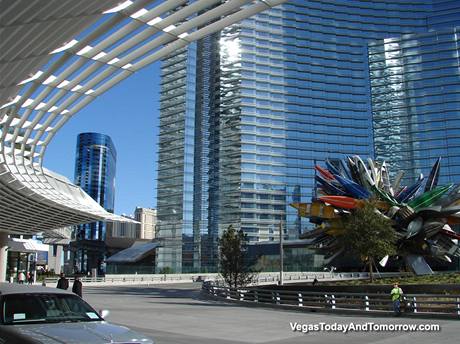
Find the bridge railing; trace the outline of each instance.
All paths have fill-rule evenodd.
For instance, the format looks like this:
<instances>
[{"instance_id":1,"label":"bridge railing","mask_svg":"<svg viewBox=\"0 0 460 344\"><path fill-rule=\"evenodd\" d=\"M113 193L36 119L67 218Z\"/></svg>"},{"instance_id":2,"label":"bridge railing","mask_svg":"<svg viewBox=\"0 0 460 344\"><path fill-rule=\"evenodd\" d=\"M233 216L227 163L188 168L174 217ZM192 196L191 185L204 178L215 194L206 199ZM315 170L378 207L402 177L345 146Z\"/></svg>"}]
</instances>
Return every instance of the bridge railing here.
<instances>
[{"instance_id":1,"label":"bridge railing","mask_svg":"<svg viewBox=\"0 0 460 344\"><path fill-rule=\"evenodd\" d=\"M223 286L218 286L211 282L204 282L201 289L207 294L218 298L237 301L255 305L260 304L266 304L274 306L287 306L315 310L326 310L330 312L359 311L364 312L384 314L389 314L393 313L393 303L390 298L389 294L367 293L323 292L312 292L285 290L272 290L257 288L250 288L234 289ZM460 318L460 295L428 294L405 294L401 303L401 309L404 314L434 316L440 316L456 318Z\"/></svg>"},{"instance_id":2,"label":"bridge railing","mask_svg":"<svg viewBox=\"0 0 460 344\"><path fill-rule=\"evenodd\" d=\"M213 281L219 281L220 275L216 273L190 273L186 274L135 274L107 275L103 277L94 277L86 276L80 277L84 285L96 285L144 284L151 284L167 282L172 283L192 282ZM284 272L284 283L289 284L303 281L310 282L316 279L320 281L329 280L368 279L368 272L345 272L341 273L327 272L316 272ZM257 278L254 285L275 284L279 282L279 273L273 272L264 272L258 274ZM57 283L58 277L49 277L45 279L45 285L52 285ZM401 273L382 273L379 277L392 277L401 276ZM69 280L72 281L72 276Z\"/></svg>"}]
</instances>

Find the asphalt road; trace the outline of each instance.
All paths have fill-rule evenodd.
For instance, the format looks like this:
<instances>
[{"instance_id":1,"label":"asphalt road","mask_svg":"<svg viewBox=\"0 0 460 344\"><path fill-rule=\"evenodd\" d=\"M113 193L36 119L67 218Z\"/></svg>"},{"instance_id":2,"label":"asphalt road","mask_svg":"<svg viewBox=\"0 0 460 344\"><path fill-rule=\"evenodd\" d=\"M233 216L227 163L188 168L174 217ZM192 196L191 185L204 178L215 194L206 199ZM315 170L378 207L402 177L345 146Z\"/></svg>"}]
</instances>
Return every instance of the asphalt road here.
<instances>
[{"instance_id":1,"label":"asphalt road","mask_svg":"<svg viewBox=\"0 0 460 344\"><path fill-rule=\"evenodd\" d=\"M111 312L107 320L115 323L122 324L151 336L160 344L233 344L248 343L279 344L316 343L320 344L351 343L355 344L368 343L391 344L421 344L452 343L458 340L460 320L436 320L345 316L305 312L286 311L239 306L208 300L200 295L199 284L171 284L170 285L109 287L85 288L83 298L97 309L107 309ZM291 325L298 324L313 325L323 323L334 325L363 324L368 322L379 324L439 324L442 329L438 332L373 332L358 332L352 331L347 333L322 331L305 333L291 330Z\"/></svg>"}]
</instances>

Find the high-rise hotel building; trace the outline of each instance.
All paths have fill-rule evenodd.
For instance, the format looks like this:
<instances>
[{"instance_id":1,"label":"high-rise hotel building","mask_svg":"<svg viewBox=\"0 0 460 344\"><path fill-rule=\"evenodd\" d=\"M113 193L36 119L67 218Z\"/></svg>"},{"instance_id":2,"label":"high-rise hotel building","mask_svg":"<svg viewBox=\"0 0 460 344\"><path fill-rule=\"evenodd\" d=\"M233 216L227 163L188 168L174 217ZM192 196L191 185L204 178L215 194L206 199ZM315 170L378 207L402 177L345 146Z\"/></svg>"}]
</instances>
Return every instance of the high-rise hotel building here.
<instances>
[{"instance_id":1,"label":"high-rise hotel building","mask_svg":"<svg viewBox=\"0 0 460 344\"><path fill-rule=\"evenodd\" d=\"M443 182L458 180L460 176L460 102L459 53L460 1L402 0L359 1L355 0L294 0L241 22L174 53L162 61L158 179L158 237L163 243L157 252L157 269L169 268L175 271L211 271L215 269L219 234L230 225L244 230L251 242L278 240L280 222L287 237L293 239L310 225L288 205L293 202L308 202L313 195L315 187L314 165L323 163L326 158L335 159L354 154L387 160L393 169L404 169L409 180L422 170L426 171L438 155L444 157Z\"/></svg>"},{"instance_id":2,"label":"high-rise hotel building","mask_svg":"<svg viewBox=\"0 0 460 344\"><path fill-rule=\"evenodd\" d=\"M99 133L82 133L78 135L76 150L75 175L75 184L79 186L97 202L109 212L114 212L115 185L116 161L117 153L111 138L107 135ZM91 223L80 225L75 228L75 240L71 243L72 251L74 254L74 268L81 272L91 272L92 269L97 269L98 274L104 274L104 263L106 250L105 243L107 229L108 223L100 221Z\"/></svg>"}]
</instances>

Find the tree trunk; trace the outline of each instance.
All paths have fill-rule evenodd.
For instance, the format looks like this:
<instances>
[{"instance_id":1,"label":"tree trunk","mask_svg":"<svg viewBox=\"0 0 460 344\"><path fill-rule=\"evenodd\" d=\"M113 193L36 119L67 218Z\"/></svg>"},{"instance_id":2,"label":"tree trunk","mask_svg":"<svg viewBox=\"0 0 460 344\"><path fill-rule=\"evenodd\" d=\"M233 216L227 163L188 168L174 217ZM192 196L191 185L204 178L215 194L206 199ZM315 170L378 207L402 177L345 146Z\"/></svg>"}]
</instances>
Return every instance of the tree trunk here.
<instances>
[{"instance_id":1,"label":"tree trunk","mask_svg":"<svg viewBox=\"0 0 460 344\"><path fill-rule=\"evenodd\" d=\"M369 258L368 262L369 266L369 270L370 280L372 284L374 282L373 273L373 258Z\"/></svg>"}]
</instances>

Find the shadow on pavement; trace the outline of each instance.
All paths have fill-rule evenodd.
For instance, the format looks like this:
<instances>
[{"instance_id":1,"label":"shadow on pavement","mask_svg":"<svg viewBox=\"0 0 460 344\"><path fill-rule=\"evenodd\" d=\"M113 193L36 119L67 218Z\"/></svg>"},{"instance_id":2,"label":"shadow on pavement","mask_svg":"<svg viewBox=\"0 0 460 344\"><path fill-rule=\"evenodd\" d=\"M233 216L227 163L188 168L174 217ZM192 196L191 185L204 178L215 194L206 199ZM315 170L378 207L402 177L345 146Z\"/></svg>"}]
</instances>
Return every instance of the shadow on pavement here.
<instances>
[{"instance_id":1,"label":"shadow on pavement","mask_svg":"<svg viewBox=\"0 0 460 344\"><path fill-rule=\"evenodd\" d=\"M177 288L177 286L170 286L172 287L164 286L160 287L154 286L131 286L97 287L88 287L84 288L84 294L95 294L102 295L100 294L115 295L124 295L143 296L149 298L190 298L195 299L199 298L201 290L200 286L198 284L196 287L192 286L191 287Z\"/></svg>"}]
</instances>

